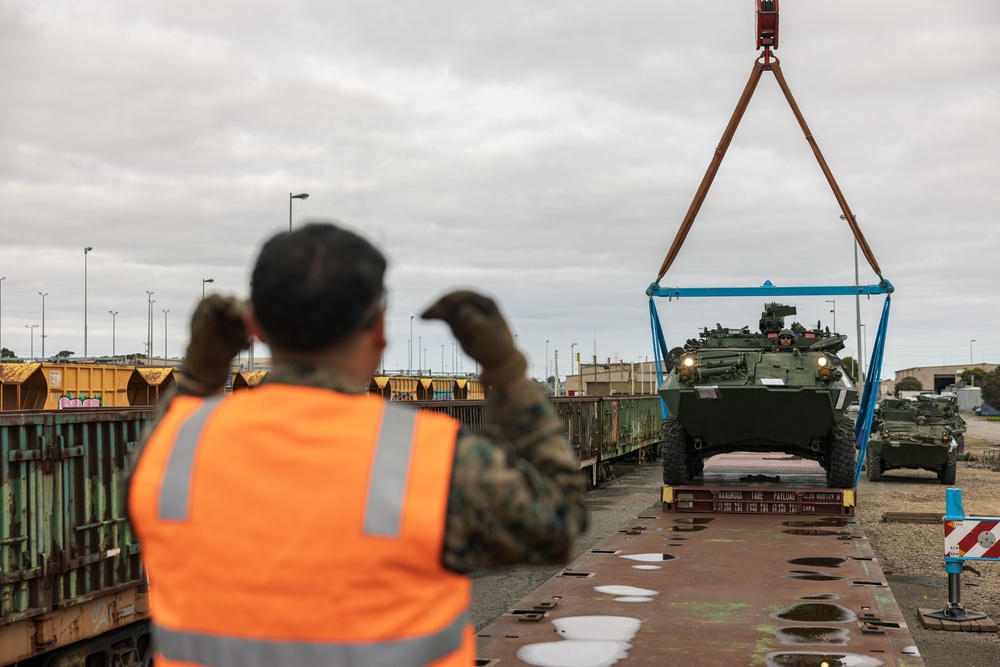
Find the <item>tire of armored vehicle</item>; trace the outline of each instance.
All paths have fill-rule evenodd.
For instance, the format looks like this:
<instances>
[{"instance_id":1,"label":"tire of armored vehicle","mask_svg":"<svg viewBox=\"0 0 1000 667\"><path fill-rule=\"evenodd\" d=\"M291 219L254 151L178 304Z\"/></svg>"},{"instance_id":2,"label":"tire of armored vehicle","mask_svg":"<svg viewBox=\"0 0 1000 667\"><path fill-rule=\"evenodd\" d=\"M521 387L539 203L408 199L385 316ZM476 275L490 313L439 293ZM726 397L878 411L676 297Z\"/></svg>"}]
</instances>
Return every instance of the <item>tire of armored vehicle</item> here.
<instances>
[{"instance_id":1,"label":"tire of armored vehicle","mask_svg":"<svg viewBox=\"0 0 1000 667\"><path fill-rule=\"evenodd\" d=\"M866 455L866 471L868 479L873 482L881 481L884 470L884 463L879 455L873 447L868 447Z\"/></svg>"},{"instance_id":2,"label":"tire of armored vehicle","mask_svg":"<svg viewBox=\"0 0 1000 667\"><path fill-rule=\"evenodd\" d=\"M857 449L854 437L854 421L845 416L848 408L859 392L835 352L842 349L845 337L817 327L810 330L797 323L785 330L783 316L795 313L795 307L766 303L758 332L751 332L749 327L704 329L699 336L667 355L668 374L658 391L670 415L663 421L661 446L664 484L673 486L684 485L703 471L705 458L734 451L779 452L817 461L825 469L828 487L854 488ZM781 343L786 334L793 339L790 344Z\"/></svg>"}]
</instances>

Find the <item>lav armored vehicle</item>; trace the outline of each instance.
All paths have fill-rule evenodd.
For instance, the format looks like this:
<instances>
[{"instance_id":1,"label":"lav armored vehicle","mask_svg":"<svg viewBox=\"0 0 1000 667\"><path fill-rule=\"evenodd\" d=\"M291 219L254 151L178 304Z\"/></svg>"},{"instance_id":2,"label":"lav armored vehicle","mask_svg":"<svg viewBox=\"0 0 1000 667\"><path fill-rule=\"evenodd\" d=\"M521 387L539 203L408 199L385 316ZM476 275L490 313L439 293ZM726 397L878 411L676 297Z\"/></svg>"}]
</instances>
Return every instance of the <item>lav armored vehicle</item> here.
<instances>
[{"instance_id":1,"label":"lav armored vehicle","mask_svg":"<svg viewBox=\"0 0 1000 667\"><path fill-rule=\"evenodd\" d=\"M886 399L878 406L877 417L868 445L866 459L866 469L869 480L880 481L884 472L894 469L921 469L935 472L942 483L953 486L956 479L956 463L959 447L954 437L950 422L946 419L930 416L924 411L930 401Z\"/></svg>"},{"instance_id":2,"label":"lav armored vehicle","mask_svg":"<svg viewBox=\"0 0 1000 667\"><path fill-rule=\"evenodd\" d=\"M689 339L684 346L672 349L667 357L668 375L658 391L670 412L662 427L663 481L669 485L683 484L702 471L706 457L734 451L782 452L818 461L826 471L830 488L853 488L855 479L856 448L853 421L844 414L859 392L837 354L846 337L820 327L808 328L796 322L785 329L785 317L796 314L796 307L775 303L766 303L756 332L745 327L704 329L697 339Z\"/></svg>"},{"instance_id":3,"label":"lav armored vehicle","mask_svg":"<svg viewBox=\"0 0 1000 667\"><path fill-rule=\"evenodd\" d=\"M923 414L929 423L946 423L957 445L957 452L964 453L964 435L967 430L967 425L965 421L959 414L957 398L954 394L948 395L922 394L916 395L915 400L918 413Z\"/></svg>"}]
</instances>

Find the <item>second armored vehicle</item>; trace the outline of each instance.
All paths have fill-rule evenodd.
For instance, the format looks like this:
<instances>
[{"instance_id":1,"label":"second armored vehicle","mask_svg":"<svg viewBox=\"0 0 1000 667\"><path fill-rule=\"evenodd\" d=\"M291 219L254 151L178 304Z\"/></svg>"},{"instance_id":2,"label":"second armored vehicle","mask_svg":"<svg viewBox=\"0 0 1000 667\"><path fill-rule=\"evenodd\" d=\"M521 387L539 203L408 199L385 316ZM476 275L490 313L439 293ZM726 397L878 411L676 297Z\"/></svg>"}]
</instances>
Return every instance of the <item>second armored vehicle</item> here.
<instances>
[{"instance_id":1,"label":"second armored vehicle","mask_svg":"<svg viewBox=\"0 0 1000 667\"><path fill-rule=\"evenodd\" d=\"M820 327L808 328L796 322L785 329L784 317L796 314L796 307L768 302L761 317L758 331L751 331L749 327L704 329L697 339L690 339L683 348L672 349L667 361L670 371L659 391L670 413L662 424L663 482L669 485L683 484L702 471L704 460L712 455L736 451L776 451L818 461L827 472L827 484L833 488L853 488L855 477L856 448L853 421L844 415L859 391L836 353L843 348L845 337Z\"/></svg>"},{"instance_id":2,"label":"second armored vehicle","mask_svg":"<svg viewBox=\"0 0 1000 667\"><path fill-rule=\"evenodd\" d=\"M872 481L880 481L884 472L894 469L921 469L935 472L942 483L952 486L956 480L956 462L959 449L949 422L945 419L926 415L927 400L918 401L887 399L879 405L876 422L867 448L866 463L867 477Z\"/></svg>"}]
</instances>

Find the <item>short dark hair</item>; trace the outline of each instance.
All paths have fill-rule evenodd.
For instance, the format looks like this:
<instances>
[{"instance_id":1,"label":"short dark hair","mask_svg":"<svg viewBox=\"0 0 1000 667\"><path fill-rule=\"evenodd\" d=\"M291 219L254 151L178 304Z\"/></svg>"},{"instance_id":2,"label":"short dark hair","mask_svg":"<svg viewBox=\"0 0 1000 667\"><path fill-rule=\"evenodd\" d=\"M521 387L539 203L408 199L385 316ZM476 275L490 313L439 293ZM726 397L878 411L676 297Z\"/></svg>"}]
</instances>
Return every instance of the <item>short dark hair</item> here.
<instances>
[{"instance_id":1,"label":"short dark hair","mask_svg":"<svg viewBox=\"0 0 1000 667\"><path fill-rule=\"evenodd\" d=\"M291 232L282 232L266 242L259 255L252 274L251 297L256 318L270 344L281 349L306 352L314 352L330 348L372 324L374 311L382 301L384 275L387 263L381 252L365 239L333 223L309 223Z\"/></svg>"}]
</instances>

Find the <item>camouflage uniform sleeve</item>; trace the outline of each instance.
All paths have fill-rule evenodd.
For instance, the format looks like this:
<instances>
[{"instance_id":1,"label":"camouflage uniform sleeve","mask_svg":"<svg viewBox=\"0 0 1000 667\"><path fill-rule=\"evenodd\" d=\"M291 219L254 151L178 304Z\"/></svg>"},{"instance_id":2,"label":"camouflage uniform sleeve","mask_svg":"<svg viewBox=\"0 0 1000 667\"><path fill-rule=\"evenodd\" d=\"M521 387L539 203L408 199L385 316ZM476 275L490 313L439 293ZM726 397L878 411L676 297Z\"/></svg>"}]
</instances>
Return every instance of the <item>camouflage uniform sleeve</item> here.
<instances>
[{"instance_id":1,"label":"camouflage uniform sleeve","mask_svg":"<svg viewBox=\"0 0 1000 667\"><path fill-rule=\"evenodd\" d=\"M488 420L492 427L488 434L474 434L464 431L459 435L449 500L443 561L449 569L463 573L475 567L493 567L510 564L546 564L564 562L568 559L575 538L587 527L587 517L584 499L586 484L565 435L565 430L543 391L530 383L525 382L497 394L487 402Z\"/></svg>"}]
</instances>

